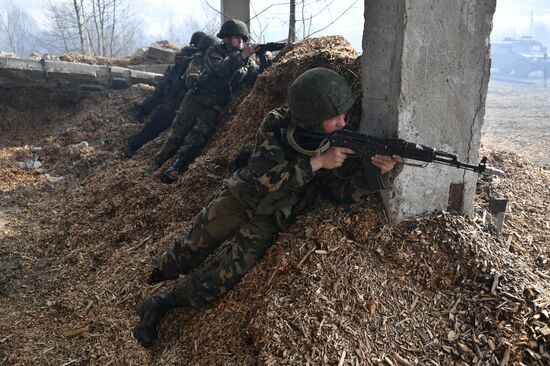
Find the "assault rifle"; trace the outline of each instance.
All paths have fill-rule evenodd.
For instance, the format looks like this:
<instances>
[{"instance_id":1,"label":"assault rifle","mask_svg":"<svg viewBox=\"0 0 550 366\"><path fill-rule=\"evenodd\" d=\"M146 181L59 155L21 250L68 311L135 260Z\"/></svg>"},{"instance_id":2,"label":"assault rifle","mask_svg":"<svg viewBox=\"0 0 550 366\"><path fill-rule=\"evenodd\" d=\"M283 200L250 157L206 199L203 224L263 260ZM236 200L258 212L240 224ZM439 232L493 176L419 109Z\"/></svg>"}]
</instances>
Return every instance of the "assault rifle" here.
<instances>
[{"instance_id":1,"label":"assault rifle","mask_svg":"<svg viewBox=\"0 0 550 366\"><path fill-rule=\"evenodd\" d=\"M362 161L366 179L368 185L373 192L383 189L384 185L379 170L371 161L371 157L377 154L389 156L397 155L403 158L430 163L436 163L485 174L504 176L504 171L486 165L487 158L483 157L478 165L460 162L455 154L435 149L429 146L406 141L398 138L380 138L359 133L344 129L328 134L302 129L297 127L292 135L301 147L317 149L324 142L328 142L330 146L345 147L353 150Z\"/></svg>"},{"instance_id":2,"label":"assault rifle","mask_svg":"<svg viewBox=\"0 0 550 366\"><path fill-rule=\"evenodd\" d=\"M256 50L256 54L260 62L261 70L264 70L270 66L271 66L271 59L267 59L266 52L279 51L285 47L286 43L282 42L270 42L263 44L259 44Z\"/></svg>"}]
</instances>

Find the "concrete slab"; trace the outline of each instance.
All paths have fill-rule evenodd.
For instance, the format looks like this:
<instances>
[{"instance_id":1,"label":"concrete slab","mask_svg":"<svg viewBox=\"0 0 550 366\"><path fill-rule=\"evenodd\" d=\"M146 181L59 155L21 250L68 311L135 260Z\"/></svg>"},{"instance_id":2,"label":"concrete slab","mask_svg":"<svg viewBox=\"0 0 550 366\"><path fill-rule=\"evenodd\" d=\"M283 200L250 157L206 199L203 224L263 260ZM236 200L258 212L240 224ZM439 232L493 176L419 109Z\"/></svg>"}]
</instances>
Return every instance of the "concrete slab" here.
<instances>
[{"instance_id":1,"label":"concrete slab","mask_svg":"<svg viewBox=\"0 0 550 366\"><path fill-rule=\"evenodd\" d=\"M165 48L156 44L154 44L149 47L144 56L149 59L153 60L159 63L168 64L175 62L175 56L178 51L174 49L169 48Z\"/></svg>"},{"instance_id":2,"label":"concrete slab","mask_svg":"<svg viewBox=\"0 0 550 366\"><path fill-rule=\"evenodd\" d=\"M160 74L164 74L167 70L172 64L155 64L153 65L132 65L128 66L129 69L147 72Z\"/></svg>"},{"instance_id":3,"label":"concrete slab","mask_svg":"<svg viewBox=\"0 0 550 366\"><path fill-rule=\"evenodd\" d=\"M126 88L133 84L142 83L153 85L161 78L162 74L151 73L123 68L57 61L52 61L28 59L0 58L0 87L8 88L13 87L33 87L38 86L43 87L96 89L115 88Z\"/></svg>"}]
</instances>

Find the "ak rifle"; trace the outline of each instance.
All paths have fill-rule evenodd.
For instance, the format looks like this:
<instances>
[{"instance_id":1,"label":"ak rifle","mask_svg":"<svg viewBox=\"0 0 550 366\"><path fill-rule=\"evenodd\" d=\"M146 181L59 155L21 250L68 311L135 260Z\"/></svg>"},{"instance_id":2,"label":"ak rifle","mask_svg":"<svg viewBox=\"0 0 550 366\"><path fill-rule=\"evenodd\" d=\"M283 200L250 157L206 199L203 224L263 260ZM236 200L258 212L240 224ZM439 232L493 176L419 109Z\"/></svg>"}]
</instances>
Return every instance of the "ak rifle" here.
<instances>
[{"instance_id":1,"label":"ak rifle","mask_svg":"<svg viewBox=\"0 0 550 366\"><path fill-rule=\"evenodd\" d=\"M270 42L268 43L258 45L255 52L260 62L260 66L261 70L264 70L270 66L271 66L271 59L267 58L266 52L281 51L287 44L283 42Z\"/></svg>"},{"instance_id":2,"label":"ak rifle","mask_svg":"<svg viewBox=\"0 0 550 366\"><path fill-rule=\"evenodd\" d=\"M355 132L345 129L337 131L331 134L325 134L299 128L295 128L294 135L297 139L317 147L328 141L329 146L344 147L353 150L362 161L363 166L367 183L373 192L383 189L384 186L379 169L372 164L371 157L375 155L383 155L390 156L397 155L405 159L420 161L428 163L434 163L446 165L483 174L503 176L504 172L502 170L486 165L487 158L483 157L478 165L474 165L459 161L457 155L427 146L397 138L381 138L367 135Z\"/></svg>"}]
</instances>

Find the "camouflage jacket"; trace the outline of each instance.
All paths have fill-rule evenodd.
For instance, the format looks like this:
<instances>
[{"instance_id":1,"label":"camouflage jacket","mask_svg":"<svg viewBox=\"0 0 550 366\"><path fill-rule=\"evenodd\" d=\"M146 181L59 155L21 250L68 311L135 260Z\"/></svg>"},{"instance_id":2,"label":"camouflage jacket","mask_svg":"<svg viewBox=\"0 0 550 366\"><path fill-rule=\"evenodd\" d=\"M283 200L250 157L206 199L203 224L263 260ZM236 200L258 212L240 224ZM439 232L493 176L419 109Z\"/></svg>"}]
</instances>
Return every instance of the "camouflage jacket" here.
<instances>
[{"instance_id":1,"label":"camouflage jacket","mask_svg":"<svg viewBox=\"0 0 550 366\"><path fill-rule=\"evenodd\" d=\"M198 48L189 46L184 46L175 56L175 63L178 64L184 64L186 68L191 59L195 54L199 52Z\"/></svg>"},{"instance_id":2,"label":"camouflage jacket","mask_svg":"<svg viewBox=\"0 0 550 366\"><path fill-rule=\"evenodd\" d=\"M188 89L192 89L199 80L201 73L203 69L204 58L204 54L202 53L195 54L191 60L187 69L184 76L185 84Z\"/></svg>"},{"instance_id":3,"label":"camouflage jacket","mask_svg":"<svg viewBox=\"0 0 550 366\"><path fill-rule=\"evenodd\" d=\"M236 171L228 181L229 188L235 197L253 208L255 214L264 215L274 214L278 225L283 229L293 222L295 216L312 204L323 194L337 202L358 202L369 194L358 159L348 159L342 168L331 170L321 169L313 174L309 157L296 152L287 142L286 133L290 119L290 113L288 108L282 108L271 111L265 118L260 126L254 151L250 157L248 165Z\"/></svg>"},{"instance_id":4,"label":"camouflage jacket","mask_svg":"<svg viewBox=\"0 0 550 366\"><path fill-rule=\"evenodd\" d=\"M199 52L197 48L188 46L182 48L180 52L175 57L175 64L169 67L155 90L158 96L170 99L175 97L179 93L182 88L184 83L181 79L185 74L187 68L194 55Z\"/></svg>"},{"instance_id":5,"label":"camouflage jacket","mask_svg":"<svg viewBox=\"0 0 550 366\"><path fill-rule=\"evenodd\" d=\"M226 44L220 44L207 49L204 61L204 67L198 85L201 92L208 94L215 94L218 98L221 104L225 104L231 99L232 91L237 89L244 83L248 83L252 84L256 79L259 69L257 65L251 57L245 60L241 57L241 51L236 51Z\"/></svg>"}]
</instances>

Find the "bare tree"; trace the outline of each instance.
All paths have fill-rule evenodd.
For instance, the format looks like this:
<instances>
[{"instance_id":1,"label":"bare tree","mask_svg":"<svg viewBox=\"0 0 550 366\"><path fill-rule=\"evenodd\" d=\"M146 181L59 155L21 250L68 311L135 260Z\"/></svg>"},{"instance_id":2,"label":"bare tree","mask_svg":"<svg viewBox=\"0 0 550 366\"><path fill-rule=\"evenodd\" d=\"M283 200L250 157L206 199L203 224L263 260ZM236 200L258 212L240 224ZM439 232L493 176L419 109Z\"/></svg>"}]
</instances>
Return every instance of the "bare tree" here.
<instances>
[{"instance_id":1,"label":"bare tree","mask_svg":"<svg viewBox=\"0 0 550 366\"><path fill-rule=\"evenodd\" d=\"M190 16L189 20L185 22L188 23L188 27L192 32L197 31L202 31L209 34L216 34L219 30L221 25L219 15L223 15L220 10L211 5L208 0L203 0L201 5L202 15L203 20L200 21Z\"/></svg>"},{"instance_id":2,"label":"bare tree","mask_svg":"<svg viewBox=\"0 0 550 366\"><path fill-rule=\"evenodd\" d=\"M7 11L0 15L0 49L3 48L20 56L25 56L36 50L35 48L36 44L34 34L38 32L38 28L33 18L26 12L16 5L12 3L7 7Z\"/></svg>"},{"instance_id":3,"label":"bare tree","mask_svg":"<svg viewBox=\"0 0 550 366\"><path fill-rule=\"evenodd\" d=\"M103 56L107 55L106 54L105 43L105 25L106 21L105 17L106 7L110 5L106 1L102 0L91 0L92 8L92 18L95 26L96 44L96 54Z\"/></svg>"},{"instance_id":4,"label":"bare tree","mask_svg":"<svg viewBox=\"0 0 550 366\"><path fill-rule=\"evenodd\" d=\"M73 0L74 13L76 18L76 23L80 41L81 48L80 49L82 54L89 54L89 51L86 46L86 40L85 36L87 35L87 30L85 27L85 18L83 1L78 2L77 0Z\"/></svg>"},{"instance_id":5,"label":"bare tree","mask_svg":"<svg viewBox=\"0 0 550 366\"><path fill-rule=\"evenodd\" d=\"M359 0L346 0L349 4L343 11L336 15L331 14L331 9L336 2L335 0L303 0L299 1L293 0L289 0L276 3L272 2L267 6L258 11L255 4L261 2L252 0L249 4L254 15L249 19L250 23L252 38L259 42L266 37L263 36L271 23L277 22L285 24L288 28L288 40L293 41L297 39L297 34L302 32L302 38L307 38L319 33L333 25L356 5ZM318 29L314 29L314 19L323 15L328 15L331 20ZM285 20L280 19L281 12L276 10L277 7L288 9L288 16ZM203 0L208 7L219 14L224 15L216 8L210 4L209 0ZM301 9L301 18L298 17L296 11L298 5ZM270 17L265 17L266 13L276 14ZM252 25L257 23L257 27ZM301 27L296 27L298 23ZM260 3L265 4L265 1Z\"/></svg>"},{"instance_id":6,"label":"bare tree","mask_svg":"<svg viewBox=\"0 0 550 366\"><path fill-rule=\"evenodd\" d=\"M87 39L88 35L82 28L83 21L79 21L75 13L74 3L70 2L56 2L49 0L45 10L49 23L50 30L45 35L44 41L49 52L54 53L60 52L71 53L85 53L84 42L87 41L80 37L81 32ZM79 10L79 16L81 15Z\"/></svg>"},{"instance_id":7,"label":"bare tree","mask_svg":"<svg viewBox=\"0 0 550 366\"><path fill-rule=\"evenodd\" d=\"M49 44L53 50L69 53L73 52L101 56L108 56L112 57L129 55L137 44L137 38L139 34L138 20L131 10L130 4L124 0L67 0L54 2L50 0L47 9L50 21Z\"/></svg>"},{"instance_id":8,"label":"bare tree","mask_svg":"<svg viewBox=\"0 0 550 366\"><path fill-rule=\"evenodd\" d=\"M176 24L174 24L174 20L171 14L170 16L168 26L168 40L177 42L181 42L181 38L179 30L177 28Z\"/></svg>"}]
</instances>

